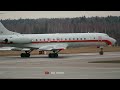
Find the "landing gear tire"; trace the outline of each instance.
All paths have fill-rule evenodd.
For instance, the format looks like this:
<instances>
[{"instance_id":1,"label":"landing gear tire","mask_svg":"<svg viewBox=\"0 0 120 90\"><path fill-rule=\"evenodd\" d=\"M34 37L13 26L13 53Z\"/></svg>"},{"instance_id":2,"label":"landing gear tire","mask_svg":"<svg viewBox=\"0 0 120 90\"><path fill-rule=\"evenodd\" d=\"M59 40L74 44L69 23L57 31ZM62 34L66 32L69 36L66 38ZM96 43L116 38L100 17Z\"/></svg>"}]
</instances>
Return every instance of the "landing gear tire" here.
<instances>
[{"instance_id":1,"label":"landing gear tire","mask_svg":"<svg viewBox=\"0 0 120 90\"><path fill-rule=\"evenodd\" d=\"M28 53L21 53L21 57L30 57L30 54Z\"/></svg>"},{"instance_id":2,"label":"landing gear tire","mask_svg":"<svg viewBox=\"0 0 120 90\"><path fill-rule=\"evenodd\" d=\"M49 58L53 57L52 56L51 52L49 55Z\"/></svg>"},{"instance_id":3,"label":"landing gear tire","mask_svg":"<svg viewBox=\"0 0 120 90\"><path fill-rule=\"evenodd\" d=\"M100 51L99 54L102 55L105 53L102 51Z\"/></svg>"},{"instance_id":4,"label":"landing gear tire","mask_svg":"<svg viewBox=\"0 0 120 90\"><path fill-rule=\"evenodd\" d=\"M104 54L103 48L100 48L100 50L99 54L102 55Z\"/></svg>"},{"instance_id":5,"label":"landing gear tire","mask_svg":"<svg viewBox=\"0 0 120 90\"><path fill-rule=\"evenodd\" d=\"M58 54L56 53L50 53L49 56L49 58L58 58Z\"/></svg>"},{"instance_id":6,"label":"landing gear tire","mask_svg":"<svg viewBox=\"0 0 120 90\"><path fill-rule=\"evenodd\" d=\"M58 58L58 54L56 52L54 55L55 58Z\"/></svg>"}]
</instances>

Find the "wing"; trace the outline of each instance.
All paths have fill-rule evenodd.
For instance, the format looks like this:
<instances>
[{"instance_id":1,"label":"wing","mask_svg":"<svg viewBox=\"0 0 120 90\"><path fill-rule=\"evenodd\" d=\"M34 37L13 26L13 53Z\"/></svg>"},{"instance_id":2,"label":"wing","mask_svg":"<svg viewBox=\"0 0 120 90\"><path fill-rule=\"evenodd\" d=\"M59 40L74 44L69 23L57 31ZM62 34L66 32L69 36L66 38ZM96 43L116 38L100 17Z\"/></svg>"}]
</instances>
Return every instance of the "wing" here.
<instances>
[{"instance_id":1,"label":"wing","mask_svg":"<svg viewBox=\"0 0 120 90\"><path fill-rule=\"evenodd\" d=\"M39 48L39 50L48 51L59 50L63 50L67 48L68 44L53 44L55 45L51 44L53 45L45 45Z\"/></svg>"},{"instance_id":2,"label":"wing","mask_svg":"<svg viewBox=\"0 0 120 90\"><path fill-rule=\"evenodd\" d=\"M68 44L62 43L64 44L60 44L56 43L58 44L49 44L51 45L47 44L46 45L39 47L41 48L34 48L34 47L31 49L38 49L44 51L48 51L59 50L63 50L67 48L68 46ZM1 46L0 51L6 50L5 51L7 50L18 51L28 51L32 48L25 48L11 47L2 47Z\"/></svg>"},{"instance_id":3,"label":"wing","mask_svg":"<svg viewBox=\"0 0 120 90\"><path fill-rule=\"evenodd\" d=\"M11 47L2 47L1 46L0 51L8 51L10 50L15 51L29 51L31 49L27 48L23 48Z\"/></svg>"},{"instance_id":4,"label":"wing","mask_svg":"<svg viewBox=\"0 0 120 90\"><path fill-rule=\"evenodd\" d=\"M12 49L14 47L0 47L0 51L8 51Z\"/></svg>"}]
</instances>

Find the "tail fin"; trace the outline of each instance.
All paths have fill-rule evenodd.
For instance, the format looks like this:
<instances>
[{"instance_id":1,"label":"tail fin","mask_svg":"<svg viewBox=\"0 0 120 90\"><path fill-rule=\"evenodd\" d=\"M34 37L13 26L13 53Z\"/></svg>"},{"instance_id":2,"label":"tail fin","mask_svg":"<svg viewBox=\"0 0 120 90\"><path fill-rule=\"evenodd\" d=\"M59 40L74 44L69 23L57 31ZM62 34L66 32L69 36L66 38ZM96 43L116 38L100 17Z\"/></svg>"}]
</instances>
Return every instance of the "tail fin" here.
<instances>
[{"instance_id":1,"label":"tail fin","mask_svg":"<svg viewBox=\"0 0 120 90\"><path fill-rule=\"evenodd\" d=\"M21 34L19 33L13 32L6 29L0 21L0 35L12 35Z\"/></svg>"}]
</instances>

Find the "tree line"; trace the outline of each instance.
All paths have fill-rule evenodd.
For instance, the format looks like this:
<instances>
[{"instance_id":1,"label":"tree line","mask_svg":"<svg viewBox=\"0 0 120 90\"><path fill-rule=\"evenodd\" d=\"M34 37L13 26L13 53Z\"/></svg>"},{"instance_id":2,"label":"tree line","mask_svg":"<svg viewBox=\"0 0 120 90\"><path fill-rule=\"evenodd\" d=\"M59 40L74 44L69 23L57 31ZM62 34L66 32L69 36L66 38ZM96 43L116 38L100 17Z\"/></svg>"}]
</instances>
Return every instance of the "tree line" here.
<instances>
[{"instance_id":1,"label":"tree line","mask_svg":"<svg viewBox=\"0 0 120 90\"><path fill-rule=\"evenodd\" d=\"M97 32L101 33L105 33L114 38L117 40L117 44L120 45L120 16L115 16L99 17L88 17L82 16L84 17L68 18L53 18L49 19L47 18L31 19L15 19L11 20L11 19L2 20L2 19L0 20L4 25L6 28L12 31L17 32L23 34L39 34L62 33L88 33L86 32L92 33Z\"/></svg>"}]
</instances>

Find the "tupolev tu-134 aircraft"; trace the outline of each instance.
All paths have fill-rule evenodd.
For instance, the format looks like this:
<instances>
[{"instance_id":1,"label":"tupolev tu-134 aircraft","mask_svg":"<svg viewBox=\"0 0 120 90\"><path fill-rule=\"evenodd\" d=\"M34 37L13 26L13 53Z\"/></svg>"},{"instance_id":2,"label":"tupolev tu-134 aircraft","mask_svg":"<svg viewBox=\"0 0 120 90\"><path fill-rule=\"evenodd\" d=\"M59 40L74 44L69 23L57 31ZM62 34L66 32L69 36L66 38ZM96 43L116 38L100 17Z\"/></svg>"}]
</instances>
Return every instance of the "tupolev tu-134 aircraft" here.
<instances>
[{"instance_id":1,"label":"tupolev tu-134 aircraft","mask_svg":"<svg viewBox=\"0 0 120 90\"><path fill-rule=\"evenodd\" d=\"M64 33L48 34L22 34L15 32L10 31L4 27L2 23L0 21L0 44L1 44L5 47L15 47L10 49L13 50L18 50L23 51L26 53L21 53L21 57L30 57L30 53L34 50L45 51L50 51L53 53L49 53L48 57L51 58L56 58L58 57L58 53L62 50L67 49L69 47L73 47L78 46L82 47L83 46L94 46L101 47L110 45L114 45L116 42L117 41L113 38L108 36L107 34L103 33ZM103 48L101 48L100 55L103 55Z\"/></svg>"}]
</instances>

